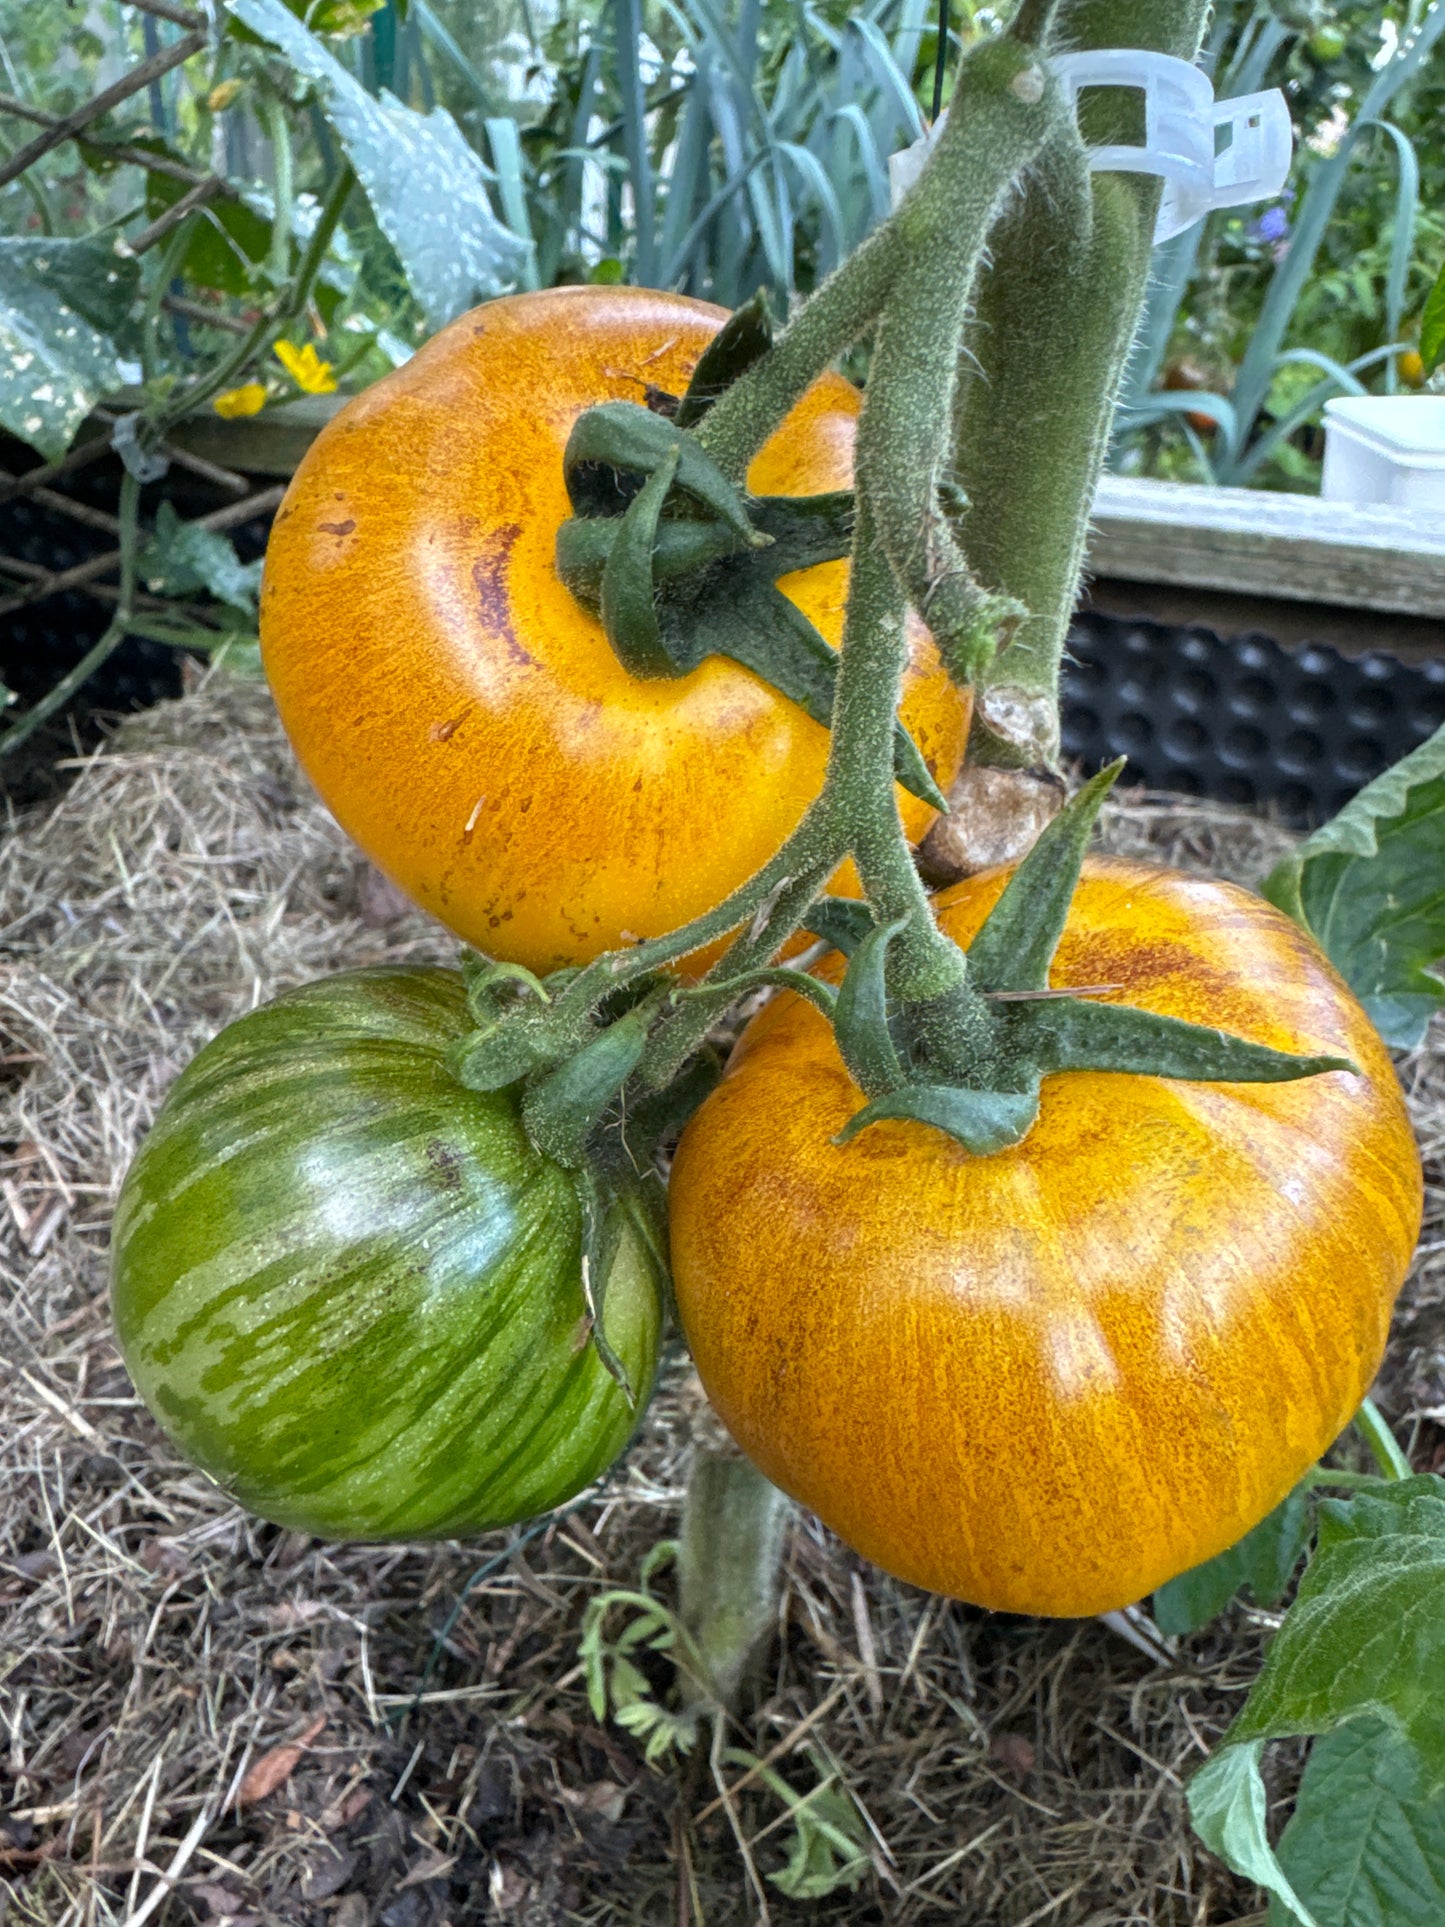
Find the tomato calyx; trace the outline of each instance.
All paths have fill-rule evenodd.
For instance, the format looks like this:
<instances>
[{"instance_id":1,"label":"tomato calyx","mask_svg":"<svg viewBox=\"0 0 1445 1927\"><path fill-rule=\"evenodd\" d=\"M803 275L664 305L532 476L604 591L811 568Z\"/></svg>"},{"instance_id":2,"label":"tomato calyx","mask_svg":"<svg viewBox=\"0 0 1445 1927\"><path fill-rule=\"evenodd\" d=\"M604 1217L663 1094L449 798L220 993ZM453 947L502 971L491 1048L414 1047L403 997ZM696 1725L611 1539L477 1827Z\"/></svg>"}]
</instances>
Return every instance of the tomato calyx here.
<instances>
[{"instance_id":1,"label":"tomato calyx","mask_svg":"<svg viewBox=\"0 0 1445 1927\"><path fill-rule=\"evenodd\" d=\"M779 578L850 554L855 504L849 490L801 497L754 497L734 486L684 424L700 417L687 407L700 376L711 393L729 365L709 371L705 355L674 418L630 401L600 404L578 417L564 453L564 474L574 514L557 532L557 573L579 603L600 618L614 652L629 673L643 680L688 676L710 655L726 656L757 674L825 728L831 724L839 655L777 585ZM910 792L943 813L948 806L914 741L900 722L894 721L895 778Z\"/></svg>"},{"instance_id":2,"label":"tomato calyx","mask_svg":"<svg viewBox=\"0 0 1445 1927\"><path fill-rule=\"evenodd\" d=\"M849 956L833 1015L837 1045L850 1074L869 1099L834 1140L842 1145L877 1122L909 1118L943 1131L976 1155L988 1155L1020 1141L1036 1121L1043 1078L1070 1071L1114 1072L1211 1083L1284 1082L1334 1071L1359 1072L1349 1058L1282 1052L1218 1030L1127 1005L1094 1001L1116 991L1111 984L1066 991L1050 989L1049 976L1094 822L1123 761L1092 779L1048 827L1016 870L967 953L967 980L933 999L899 1003L888 995L888 952L905 923L875 924L861 905L817 905L808 923Z\"/></svg>"}]
</instances>

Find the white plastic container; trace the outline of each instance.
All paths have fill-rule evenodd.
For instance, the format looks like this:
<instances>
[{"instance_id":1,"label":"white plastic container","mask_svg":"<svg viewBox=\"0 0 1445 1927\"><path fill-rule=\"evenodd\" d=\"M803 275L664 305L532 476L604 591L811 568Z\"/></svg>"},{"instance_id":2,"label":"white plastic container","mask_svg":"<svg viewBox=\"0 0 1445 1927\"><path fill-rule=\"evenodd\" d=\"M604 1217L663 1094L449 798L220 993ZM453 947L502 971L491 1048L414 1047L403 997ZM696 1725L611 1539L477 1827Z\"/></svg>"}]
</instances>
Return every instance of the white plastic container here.
<instances>
[{"instance_id":1,"label":"white plastic container","mask_svg":"<svg viewBox=\"0 0 1445 1927\"><path fill-rule=\"evenodd\" d=\"M1342 397L1328 402L1325 409L1326 442L1321 495L1327 499L1395 506L1407 511L1445 514L1445 395Z\"/></svg>"}]
</instances>

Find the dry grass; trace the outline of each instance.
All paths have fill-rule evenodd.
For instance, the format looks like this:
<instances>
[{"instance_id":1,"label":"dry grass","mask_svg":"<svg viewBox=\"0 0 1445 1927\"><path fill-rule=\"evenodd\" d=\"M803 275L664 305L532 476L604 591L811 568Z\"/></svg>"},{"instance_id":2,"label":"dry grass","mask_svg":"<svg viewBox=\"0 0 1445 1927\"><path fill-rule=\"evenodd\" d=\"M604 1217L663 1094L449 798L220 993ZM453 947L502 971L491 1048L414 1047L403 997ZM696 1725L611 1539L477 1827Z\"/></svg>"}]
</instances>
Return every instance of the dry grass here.
<instances>
[{"instance_id":1,"label":"dry grass","mask_svg":"<svg viewBox=\"0 0 1445 1927\"><path fill-rule=\"evenodd\" d=\"M418 1927L441 1921L731 1923L755 1918L732 1835L701 1763L654 1773L628 1735L591 1719L576 1658L581 1613L600 1587L633 1584L648 1546L674 1530L699 1390L679 1358L633 1454L605 1488L533 1541L393 1548L321 1545L250 1520L176 1459L132 1394L110 1337L105 1296L107 1215L127 1160L172 1075L214 1029L283 986L348 963L450 955L442 932L388 898L299 780L262 691L220 681L127 723L57 804L16 824L0 859L3 1198L0 1202L0 1917L61 1927L198 1920ZM742 1740L802 1789L835 1772L865 1813L872 1865L859 1890L800 1905L770 1892L772 1919L1061 1927L1239 1922L1259 1904L1190 1841L1180 1787L1247 1690L1270 1619L1238 1609L1169 1663L1156 1663L1099 1623L1050 1625L986 1615L895 1585L802 1519L789 1540L781 1640ZM1435 1170L1425 1257L1400 1319L1383 1392L1421 1467L1445 1466L1444 1055L1417 1057L1405 1072ZM1284 834L1234 813L1147 799L1114 810L1109 841L1248 878L1268 866ZM781 1866L788 1833L776 1795L752 1786L734 1803L762 1874Z\"/></svg>"}]
</instances>

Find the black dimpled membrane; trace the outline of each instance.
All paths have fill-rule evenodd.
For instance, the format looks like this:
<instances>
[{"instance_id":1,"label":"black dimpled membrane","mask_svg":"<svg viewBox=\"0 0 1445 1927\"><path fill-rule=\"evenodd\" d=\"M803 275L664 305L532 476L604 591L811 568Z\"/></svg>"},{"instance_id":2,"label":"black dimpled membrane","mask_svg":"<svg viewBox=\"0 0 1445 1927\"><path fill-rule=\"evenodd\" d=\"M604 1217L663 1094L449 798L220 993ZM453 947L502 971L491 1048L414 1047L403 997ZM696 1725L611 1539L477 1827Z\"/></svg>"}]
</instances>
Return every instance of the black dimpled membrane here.
<instances>
[{"instance_id":1,"label":"black dimpled membrane","mask_svg":"<svg viewBox=\"0 0 1445 1927\"><path fill-rule=\"evenodd\" d=\"M1211 632L1086 612L1077 617L1070 635L1063 682L1064 753L1091 773L1121 754L1129 758L1124 781L1248 807L1269 806L1284 821L1302 828L1323 823L1373 777L1426 740L1445 720L1445 657L1409 664L1380 651L1348 659L1330 646L1315 643L1291 650L1259 634L1222 639Z\"/></svg>"}]
</instances>

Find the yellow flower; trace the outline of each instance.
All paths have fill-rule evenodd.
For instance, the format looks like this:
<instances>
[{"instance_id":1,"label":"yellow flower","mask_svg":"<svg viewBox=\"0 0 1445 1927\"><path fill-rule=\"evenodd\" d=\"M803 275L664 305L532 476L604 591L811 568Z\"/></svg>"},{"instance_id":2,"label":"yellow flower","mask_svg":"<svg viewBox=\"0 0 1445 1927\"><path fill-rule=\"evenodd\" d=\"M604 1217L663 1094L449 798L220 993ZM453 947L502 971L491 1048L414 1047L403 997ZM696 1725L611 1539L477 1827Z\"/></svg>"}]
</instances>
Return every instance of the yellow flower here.
<instances>
[{"instance_id":1,"label":"yellow flower","mask_svg":"<svg viewBox=\"0 0 1445 1927\"><path fill-rule=\"evenodd\" d=\"M310 343L299 350L289 343L282 341L275 343L274 353L287 372L305 393L322 394L334 392L337 387L331 364L319 358L315 346Z\"/></svg>"},{"instance_id":2,"label":"yellow flower","mask_svg":"<svg viewBox=\"0 0 1445 1927\"><path fill-rule=\"evenodd\" d=\"M267 398L267 391L260 382L251 382L240 387L223 392L215 397L212 407L224 420L254 415L262 409Z\"/></svg>"},{"instance_id":3,"label":"yellow flower","mask_svg":"<svg viewBox=\"0 0 1445 1927\"><path fill-rule=\"evenodd\" d=\"M241 79L233 77L220 82L211 90L206 99L206 105L212 112L221 112L231 105L242 90L244 84Z\"/></svg>"},{"instance_id":4,"label":"yellow flower","mask_svg":"<svg viewBox=\"0 0 1445 1927\"><path fill-rule=\"evenodd\" d=\"M1425 379L1425 369L1423 359L1417 349L1407 349L1399 355L1397 365L1400 377L1411 387L1421 387Z\"/></svg>"}]
</instances>

